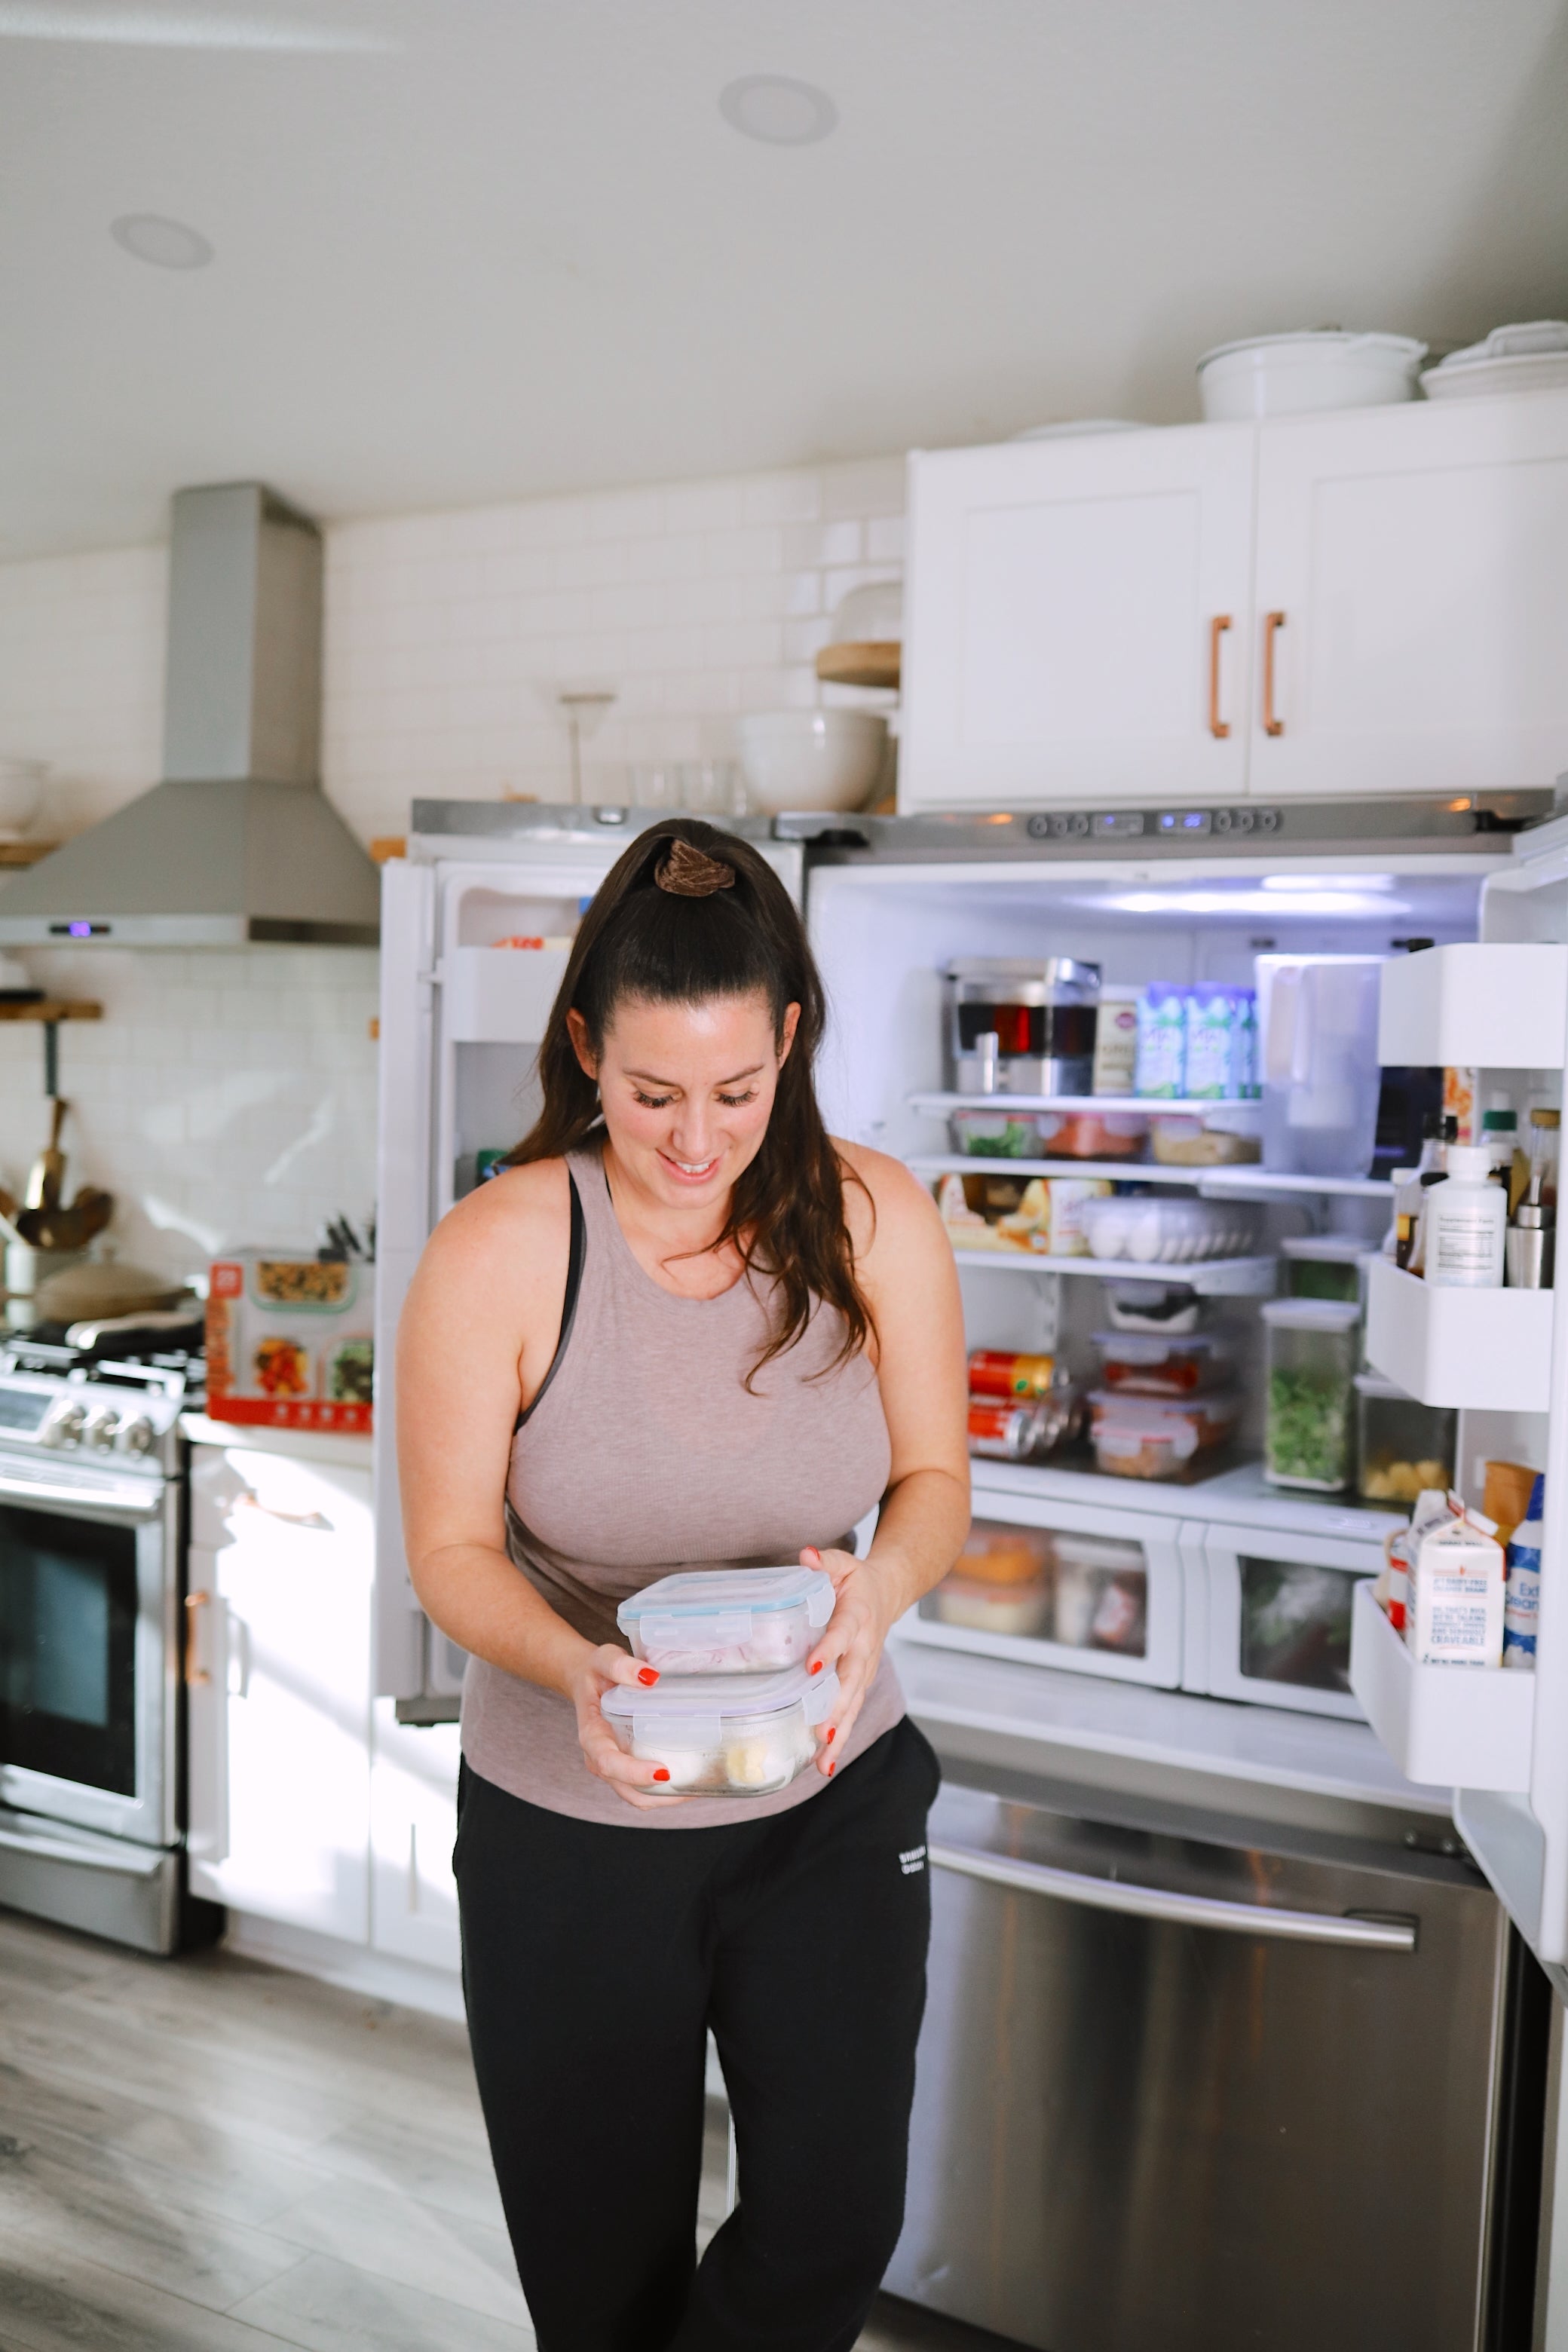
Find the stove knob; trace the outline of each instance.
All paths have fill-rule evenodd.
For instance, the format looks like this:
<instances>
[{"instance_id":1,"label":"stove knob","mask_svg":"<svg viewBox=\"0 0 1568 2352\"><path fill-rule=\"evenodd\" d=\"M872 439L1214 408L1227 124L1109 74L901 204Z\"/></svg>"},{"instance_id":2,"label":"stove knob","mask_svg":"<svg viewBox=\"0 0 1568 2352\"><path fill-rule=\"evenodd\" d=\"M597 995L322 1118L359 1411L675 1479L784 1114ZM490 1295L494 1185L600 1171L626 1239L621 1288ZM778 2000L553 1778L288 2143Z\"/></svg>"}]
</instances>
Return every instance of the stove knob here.
<instances>
[{"instance_id":1,"label":"stove knob","mask_svg":"<svg viewBox=\"0 0 1568 2352\"><path fill-rule=\"evenodd\" d=\"M42 1433L47 1443L57 1447L73 1447L79 1444L87 1415L85 1408L79 1403L68 1403L58 1408L48 1420Z\"/></svg>"},{"instance_id":2,"label":"stove knob","mask_svg":"<svg viewBox=\"0 0 1568 2352\"><path fill-rule=\"evenodd\" d=\"M126 1452L136 1454L144 1454L152 1451L156 1440L156 1432L151 1420L144 1416L137 1416L122 1423L120 1432L120 1444Z\"/></svg>"},{"instance_id":3,"label":"stove knob","mask_svg":"<svg viewBox=\"0 0 1568 2352\"><path fill-rule=\"evenodd\" d=\"M83 1441L97 1451L108 1451L112 1447L115 1436L120 1425L120 1415L111 1409L100 1409L91 1415L83 1433Z\"/></svg>"}]
</instances>

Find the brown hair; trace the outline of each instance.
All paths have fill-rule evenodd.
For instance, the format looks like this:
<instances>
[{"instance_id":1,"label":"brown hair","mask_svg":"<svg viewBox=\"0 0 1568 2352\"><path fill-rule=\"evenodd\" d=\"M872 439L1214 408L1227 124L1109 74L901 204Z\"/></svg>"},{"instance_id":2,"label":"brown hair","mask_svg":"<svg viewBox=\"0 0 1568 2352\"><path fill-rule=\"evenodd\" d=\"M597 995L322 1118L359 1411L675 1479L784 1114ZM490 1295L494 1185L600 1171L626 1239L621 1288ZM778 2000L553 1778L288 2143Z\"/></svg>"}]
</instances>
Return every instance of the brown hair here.
<instances>
[{"instance_id":1,"label":"brown hair","mask_svg":"<svg viewBox=\"0 0 1568 2352\"><path fill-rule=\"evenodd\" d=\"M800 1005L798 1024L761 1148L734 1184L727 1223L713 1247L734 1244L750 1276L762 1274L773 1284L773 1328L753 1372L794 1345L807 1328L816 1299L838 1312L845 1335L830 1370L862 1349L875 1328L871 1311L857 1276L843 1202L845 1179L859 1183L826 1134L815 1093L813 1071L826 1023L826 997L799 913L778 876L752 845L696 819L675 818L653 824L628 847L606 877L584 916L539 1049L538 1066L544 1101L535 1125L508 1158L511 1166L560 1157L584 1143L600 1118L597 1088L577 1059L567 1025L568 1009L580 1013L596 1055L623 1000L690 1003L761 992L769 1003L776 1044L782 1042L786 1007Z\"/></svg>"}]
</instances>

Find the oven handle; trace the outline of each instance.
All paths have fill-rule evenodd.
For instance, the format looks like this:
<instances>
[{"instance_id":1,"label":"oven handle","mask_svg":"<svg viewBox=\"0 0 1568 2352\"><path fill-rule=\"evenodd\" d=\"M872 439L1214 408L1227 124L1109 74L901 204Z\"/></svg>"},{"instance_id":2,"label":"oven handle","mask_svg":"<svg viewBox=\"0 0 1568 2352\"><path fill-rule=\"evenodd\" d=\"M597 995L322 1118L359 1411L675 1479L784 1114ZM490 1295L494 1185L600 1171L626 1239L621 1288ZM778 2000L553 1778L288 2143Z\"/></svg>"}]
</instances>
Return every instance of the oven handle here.
<instances>
[{"instance_id":1,"label":"oven handle","mask_svg":"<svg viewBox=\"0 0 1568 2352\"><path fill-rule=\"evenodd\" d=\"M1275 1908L1205 1896L1191 1895L1016 1860L971 1847L932 1843L928 1851L931 1865L1016 1891L1048 1896L1093 1908L1187 1926L1291 1940L1404 1952L1415 1951L1417 1935L1415 1923Z\"/></svg>"},{"instance_id":2,"label":"oven handle","mask_svg":"<svg viewBox=\"0 0 1568 2352\"><path fill-rule=\"evenodd\" d=\"M163 1491L161 1486L149 1492L146 1496L128 1494L125 1486L119 1486L111 1494L62 1481L10 1478L0 1471L0 1500L23 1505L55 1505L76 1507L128 1520L153 1519L163 1508Z\"/></svg>"},{"instance_id":3,"label":"oven handle","mask_svg":"<svg viewBox=\"0 0 1568 2352\"><path fill-rule=\"evenodd\" d=\"M61 1838L18 1832L0 1826L0 1849L102 1870L142 1876L153 1876L165 1861L165 1850L140 1848L126 1841L122 1852L106 1853Z\"/></svg>"}]
</instances>

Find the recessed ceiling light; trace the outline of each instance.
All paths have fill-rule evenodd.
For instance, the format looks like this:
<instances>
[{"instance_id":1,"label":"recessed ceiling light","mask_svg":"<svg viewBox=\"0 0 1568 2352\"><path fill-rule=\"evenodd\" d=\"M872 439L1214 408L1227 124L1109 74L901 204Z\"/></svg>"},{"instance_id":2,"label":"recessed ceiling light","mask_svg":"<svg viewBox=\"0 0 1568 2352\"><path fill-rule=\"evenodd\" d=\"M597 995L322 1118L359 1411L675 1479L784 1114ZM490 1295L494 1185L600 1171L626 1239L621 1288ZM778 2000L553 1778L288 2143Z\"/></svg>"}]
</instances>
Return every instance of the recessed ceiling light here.
<instances>
[{"instance_id":1,"label":"recessed ceiling light","mask_svg":"<svg viewBox=\"0 0 1568 2352\"><path fill-rule=\"evenodd\" d=\"M188 270L202 268L214 259L214 247L200 232L178 221L153 215L133 215L118 217L111 225L110 234L121 248L142 261L168 269Z\"/></svg>"},{"instance_id":2,"label":"recessed ceiling light","mask_svg":"<svg viewBox=\"0 0 1568 2352\"><path fill-rule=\"evenodd\" d=\"M789 145L813 143L827 137L837 126L838 113L829 95L819 88L792 78L775 75L752 75L732 81L721 93L719 103L723 117L741 133L765 143Z\"/></svg>"}]
</instances>

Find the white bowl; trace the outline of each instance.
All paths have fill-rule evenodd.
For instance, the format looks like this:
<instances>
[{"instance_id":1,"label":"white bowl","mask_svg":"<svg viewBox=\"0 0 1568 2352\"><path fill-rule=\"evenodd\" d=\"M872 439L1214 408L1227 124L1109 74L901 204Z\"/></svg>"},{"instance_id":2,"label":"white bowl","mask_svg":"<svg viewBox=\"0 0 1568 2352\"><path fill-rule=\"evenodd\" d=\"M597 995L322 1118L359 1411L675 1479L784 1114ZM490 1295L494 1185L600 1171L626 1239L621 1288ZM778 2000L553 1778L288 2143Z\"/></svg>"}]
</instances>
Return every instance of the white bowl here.
<instances>
[{"instance_id":1,"label":"white bowl","mask_svg":"<svg viewBox=\"0 0 1568 2352\"><path fill-rule=\"evenodd\" d=\"M1263 417L1405 402L1416 397L1416 373L1428 347L1414 339L1391 334L1321 330L1248 339L1221 346L1205 354L1197 364L1201 401L1205 421L1252 421Z\"/></svg>"},{"instance_id":2,"label":"white bowl","mask_svg":"<svg viewBox=\"0 0 1568 2352\"><path fill-rule=\"evenodd\" d=\"M0 840L10 841L21 838L37 815L48 771L47 761L0 756Z\"/></svg>"},{"instance_id":3,"label":"white bowl","mask_svg":"<svg viewBox=\"0 0 1568 2352\"><path fill-rule=\"evenodd\" d=\"M886 750L887 725L879 715L847 709L755 714L741 718L738 726L740 753L752 803L762 812L850 810L860 805L879 779Z\"/></svg>"}]
</instances>

